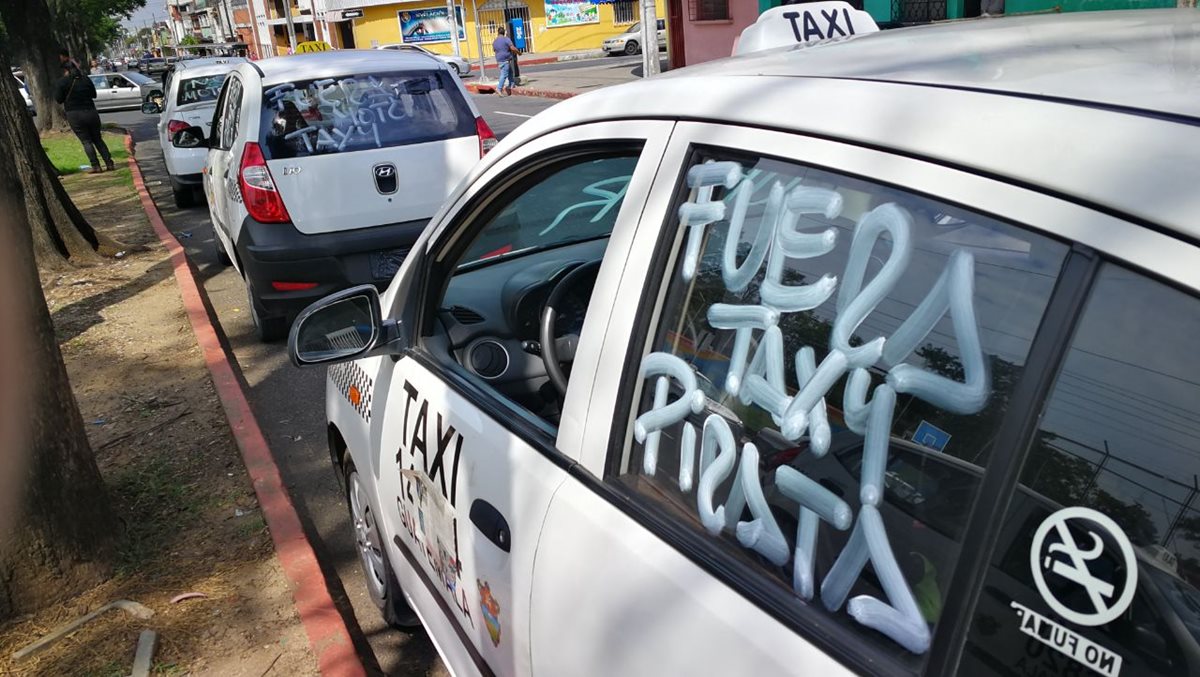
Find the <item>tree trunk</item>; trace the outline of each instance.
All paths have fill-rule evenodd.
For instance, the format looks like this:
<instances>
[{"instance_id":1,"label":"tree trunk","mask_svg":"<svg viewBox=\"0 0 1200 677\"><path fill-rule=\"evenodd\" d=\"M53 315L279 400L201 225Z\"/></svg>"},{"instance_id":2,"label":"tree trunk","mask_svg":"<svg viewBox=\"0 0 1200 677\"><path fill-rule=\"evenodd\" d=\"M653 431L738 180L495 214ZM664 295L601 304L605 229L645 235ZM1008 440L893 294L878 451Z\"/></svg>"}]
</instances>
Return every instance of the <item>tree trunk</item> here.
<instances>
[{"instance_id":1,"label":"tree trunk","mask_svg":"<svg viewBox=\"0 0 1200 677\"><path fill-rule=\"evenodd\" d=\"M96 232L73 204L57 177L57 172L42 149L36 129L12 87L4 87L4 96L0 106L0 146L8 149L24 191L24 205L38 262L45 267L60 267L66 261L76 264L96 263L100 260L98 255L112 255L121 249L120 244ZM0 4L0 18L11 27L10 17L11 0L2 0ZM8 67L7 55L0 55L0 71ZM61 113L61 106L54 102L50 108ZM46 109L39 108L39 119L49 113ZM30 5L38 4L41 0L34 0Z\"/></svg>"},{"instance_id":2,"label":"tree trunk","mask_svg":"<svg viewBox=\"0 0 1200 677\"><path fill-rule=\"evenodd\" d=\"M13 337L0 336L0 353L13 349L12 339L23 339L17 360L0 359L0 381L11 399L0 416L0 434L7 436L0 448L4 463L3 511L0 526L0 620L26 613L84 590L102 580L110 570L117 524L82 423L41 288L33 253L36 229L22 203L45 201L46 194L31 195L23 175L29 171L25 151L0 155L0 247L6 259L0 267L0 310L5 313L0 321L7 329L18 328ZM13 109L24 109L12 87L0 87L0 128L7 138L29 135L15 130ZM8 66L7 57L0 52L0 73ZM33 131L27 117L15 116L25 122L21 127Z\"/></svg>"},{"instance_id":3,"label":"tree trunk","mask_svg":"<svg viewBox=\"0 0 1200 677\"><path fill-rule=\"evenodd\" d=\"M0 14L3 18L8 37L12 44L12 57L22 65L37 111L36 123L40 131L70 131L62 107L54 100L54 85L62 75L58 59L58 50L64 45L59 45L53 32L54 22L45 0L2 0L0 4Z\"/></svg>"}]
</instances>

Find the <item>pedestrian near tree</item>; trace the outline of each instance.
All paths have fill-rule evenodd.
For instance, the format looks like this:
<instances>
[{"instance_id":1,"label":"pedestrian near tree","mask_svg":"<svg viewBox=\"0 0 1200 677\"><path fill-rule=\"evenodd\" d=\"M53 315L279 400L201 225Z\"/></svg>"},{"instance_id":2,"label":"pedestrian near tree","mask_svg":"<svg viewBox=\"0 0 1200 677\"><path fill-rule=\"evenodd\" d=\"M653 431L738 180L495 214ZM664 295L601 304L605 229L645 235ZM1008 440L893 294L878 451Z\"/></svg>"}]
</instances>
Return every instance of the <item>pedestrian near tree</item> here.
<instances>
[{"instance_id":1,"label":"pedestrian near tree","mask_svg":"<svg viewBox=\"0 0 1200 677\"><path fill-rule=\"evenodd\" d=\"M498 34L492 45L494 54L500 71L499 81L497 87L497 93L503 96L512 94L511 88L514 83L512 72L513 62L520 51L506 35L505 28L501 27L497 30Z\"/></svg>"},{"instance_id":2,"label":"pedestrian near tree","mask_svg":"<svg viewBox=\"0 0 1200 677\"><path fill-rule=\"evenodd\" d=\"M83 74L76 64L68 57L63 63L63 76L58 82L56 88L56 101L64 106L69 125L81 143L90 163L89 173L98 173L104 171L97 157L97 150L104 161L107 170L115 169L113 159L101 136L101 121L94 103L97 93L95 87L90 78Z\"/></svg>"}]
</instances>

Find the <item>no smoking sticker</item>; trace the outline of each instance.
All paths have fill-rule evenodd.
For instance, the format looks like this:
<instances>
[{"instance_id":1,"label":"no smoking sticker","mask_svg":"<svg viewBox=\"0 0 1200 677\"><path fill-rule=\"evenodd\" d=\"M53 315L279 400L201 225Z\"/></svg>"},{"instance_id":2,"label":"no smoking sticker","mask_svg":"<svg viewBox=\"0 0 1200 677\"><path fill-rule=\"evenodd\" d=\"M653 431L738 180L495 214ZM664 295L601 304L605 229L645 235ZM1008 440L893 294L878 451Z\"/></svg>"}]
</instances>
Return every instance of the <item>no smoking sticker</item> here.
<instances>
[{"instance_id":1,"label":"no smoking sticker","mask_svg":"<svg viewBox=\"0 0 1200 677\"><path fill-rule=\"evenodd\" d=\"M1108 517L1092 509L1077 506L1059 510L1048 517L1035 532L1030 553L1032 574L1039 593L1051 609L1067 620L1083 626L1098 626L1106 624L1119 617L1131 603L1137 587L1137 560L1131 543L1119 526ZM1058 598L1054 591L1065 591L1071 606ZM1106 548L1114 548L1118 550L1103 557ZM1119 567L1105 566L1114 560L1120 563Z\"/></svg>"},{"instance_id":2,"label":"no smoking sticker","mask_svg":"<svg viewBox=\"0 0 1200 677\"><path fill-rule=\"evenodd\" d=\"M1031 572L1036 586L1045 603L1062 618L1074 624L1091 627L1104 625L1118 618L1131 604L1137 589L1137 560L1132 544L1117 524L1108 517L1092 509L1077 506L1062 509L1048 516L1035 531L1030 551ZM1091 641L1062 624L1015 601L1011 605L1017 612L1021 632L1104 675L1115 677L1119 674L1123 660L1119 655Z\"/></svg>"}]
</instances>

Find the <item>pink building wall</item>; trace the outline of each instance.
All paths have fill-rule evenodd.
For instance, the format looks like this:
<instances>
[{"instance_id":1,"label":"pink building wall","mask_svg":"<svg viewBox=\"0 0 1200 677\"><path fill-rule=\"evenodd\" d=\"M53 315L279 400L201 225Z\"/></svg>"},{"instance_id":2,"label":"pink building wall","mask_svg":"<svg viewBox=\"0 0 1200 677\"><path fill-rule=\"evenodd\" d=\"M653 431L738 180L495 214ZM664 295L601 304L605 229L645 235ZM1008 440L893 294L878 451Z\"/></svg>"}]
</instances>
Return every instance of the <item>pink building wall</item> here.
<instances>
[{"instance_id":1,"label":"pink building wall","mask_svg":"<svg viewBox=\"0 0 1200 677\"><path fill-rule=\"evenodd\" d=\"M759 14L758 0L729 0L729 4L731 19L723 21L690 21L690 13L689 0L678 0L682 5L682 16L685 64L690 65L730 56L735 41L744 29L755 21Z\"/></svg>"}]
</instances>

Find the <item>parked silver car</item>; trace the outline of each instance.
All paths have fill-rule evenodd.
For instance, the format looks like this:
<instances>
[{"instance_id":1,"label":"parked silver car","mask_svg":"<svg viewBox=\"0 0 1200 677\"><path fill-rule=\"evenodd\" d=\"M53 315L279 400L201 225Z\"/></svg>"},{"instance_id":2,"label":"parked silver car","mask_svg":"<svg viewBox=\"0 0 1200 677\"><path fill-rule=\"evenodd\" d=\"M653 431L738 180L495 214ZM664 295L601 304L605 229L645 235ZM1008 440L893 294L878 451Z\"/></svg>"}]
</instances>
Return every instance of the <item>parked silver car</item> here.
<instances>
[{"instance_id":1,"label":"parked silver car","mask_svg":"<svg viewBox=\"0 0 1200 677\"><path fill-rule=\"evenodd\" d=\"M634 55L641 52L641 22L632 25L623 33L604 40L601 47L607 55L621 54ZM657 19L657 42L660 50L666 50L666 28L664 19Z\"/></svg>"},{"instance_id":2,"label":"parked silver car","mask_svg":"<svg viewBox=\"0 0 1200 677\"><path fill-rule=\"evenodd\" d=\"M118 73L97 73L89 75L97 91L95 102L97 110L103 111L139 108L145 100L162 100L162 87L160 83L149 77L133 71L125 71Z\"/></svg>"}]
</instances>

